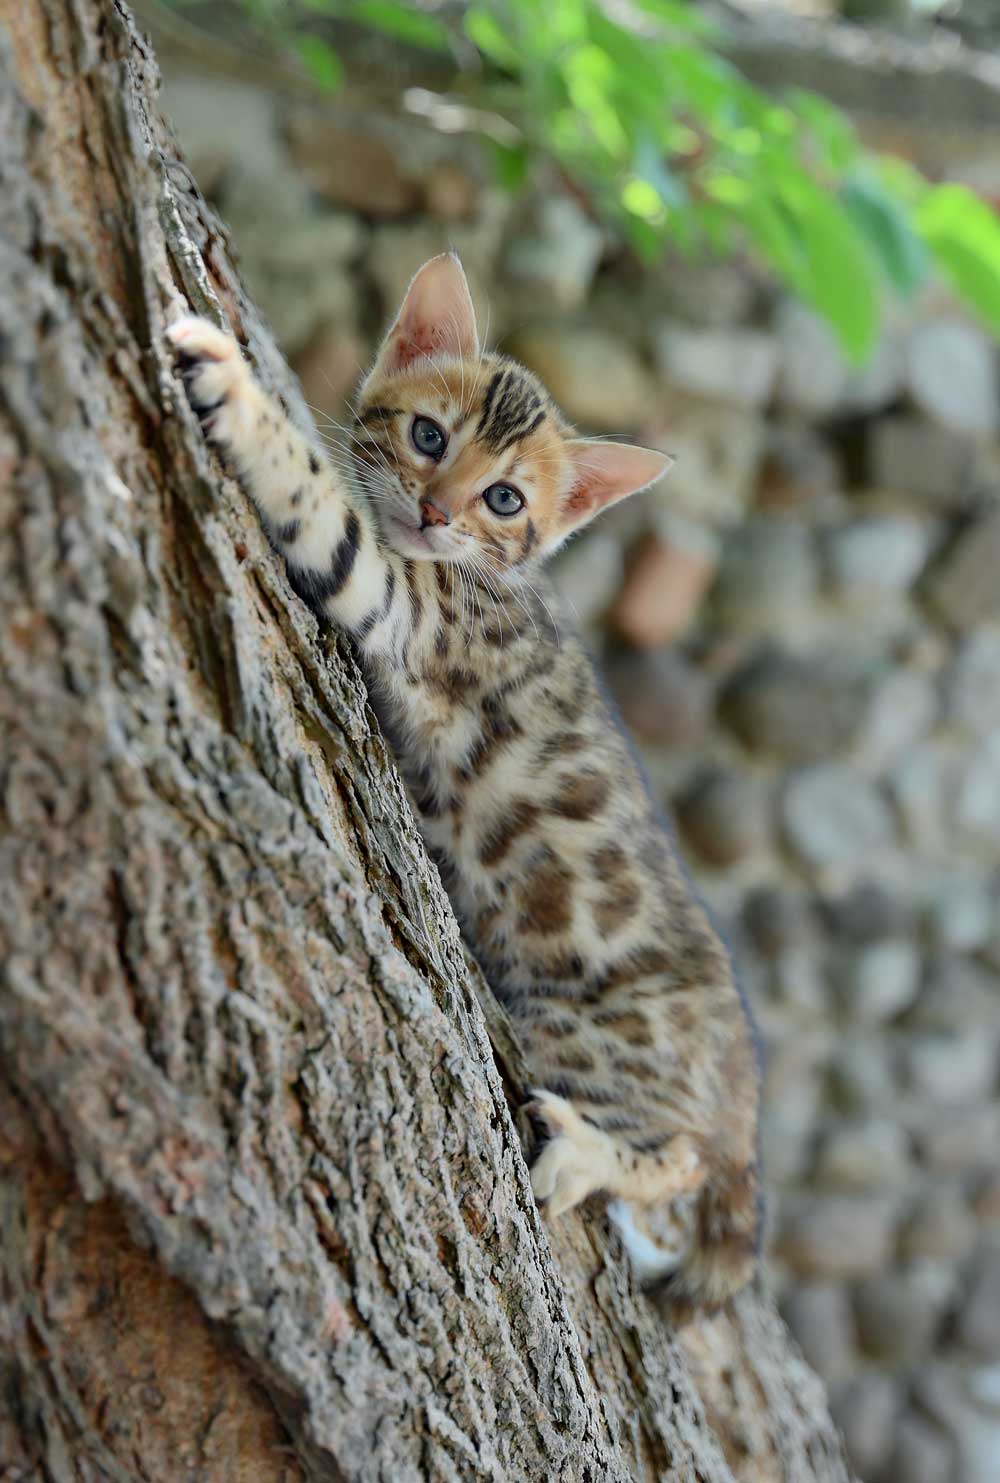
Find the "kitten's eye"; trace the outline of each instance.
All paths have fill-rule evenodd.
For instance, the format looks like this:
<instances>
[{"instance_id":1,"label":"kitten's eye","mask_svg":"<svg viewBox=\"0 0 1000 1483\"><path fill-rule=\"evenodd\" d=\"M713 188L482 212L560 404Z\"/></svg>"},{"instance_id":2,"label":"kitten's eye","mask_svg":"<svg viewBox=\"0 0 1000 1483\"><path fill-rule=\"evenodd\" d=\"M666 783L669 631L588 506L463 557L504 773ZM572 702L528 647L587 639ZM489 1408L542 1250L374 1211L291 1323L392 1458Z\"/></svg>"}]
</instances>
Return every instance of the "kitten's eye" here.
<instances>
[{"instance_id":1,"label":"kitten's eye","mask_svg":"<svg viewBox=\"0 0 1000 1483\"><path fill-rule=\"evenodd\" d=\"M445 450L447 441L445 433L433 420L425 417L415 417L411 429L411 439L416 450L426 456L439 460Z\"/></svg>"},{"instance_id":2,"label":"kitten's eye","mask_svg":"<svg viewBox=\"0 0 1000 1483\"><path fill-rule=\"evenodd\" d=\"M508 517L516 514L525 506L525 500L522 494L511 486L503 483L498 483L491 486L484 492L483 497L487 505L494 514L503 517Z\"/></svg>"}]
</instances>

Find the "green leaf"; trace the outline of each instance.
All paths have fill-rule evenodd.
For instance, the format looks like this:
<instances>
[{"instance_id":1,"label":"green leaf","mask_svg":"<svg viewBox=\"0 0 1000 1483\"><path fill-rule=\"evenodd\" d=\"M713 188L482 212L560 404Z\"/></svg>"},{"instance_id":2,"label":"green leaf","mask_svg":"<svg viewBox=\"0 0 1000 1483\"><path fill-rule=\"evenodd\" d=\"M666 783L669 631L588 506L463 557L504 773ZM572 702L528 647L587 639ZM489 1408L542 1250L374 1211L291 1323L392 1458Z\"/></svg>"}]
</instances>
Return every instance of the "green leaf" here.
<instances>
[{"instance_id":1,"label":"green leaf","mask_svg":"<svg viewBox=\"0 0 1000 1483\"><path fill-rule=\"evenodd\" d=\"M859 146L853 126L841 111L819 96L806 90L796 89L788 95L787 102L798 118L805 122L822 151L822 161L826 168L839 176L855 162L859 152Z\"/></svg>"},{"instance_id":2,"label":"green leaf","mask_svg":"<svg viewBox=\"0 0 1000 1483\"><path fill-rule=\"evenodd\" d=\"M955 185L943 185L927 191L917 210L916 219L918 230L951 279L957 291L983 318L995 333L1000 334L1000 217L966 187Z\"/></svg>"},{"instance_id":3,"label":"green leaf","mask_svg":"<svg viewBox=\"0 0 1000 1483\"><path fill-rule=\"evenodd\" d=\"M289 43L313 80L326 90L335 91L340 87L343 79L343 68L337 53L327 42L316 36L310 35L298 35L289 38Z\"/></svg>"},{"instance_id":4,"label":"green leaf","mask_svg":"<svg viewBox=\"0 0 1000 1483\"><path fill-rule=\"evenodd\" d=\"M792 219L803 257L799 288L806 300L829 321L849 359L859 364L872 349L881 314L874 266L870 253L847 213L803 172L790 172L779 182L778 197Z\"/></svg>"},{"instance_id":5,"label":"green leaf","mask_svg":"<svg viewBox=\"0 0 1000 1483\"><path fill-rule=\"evenodd\" d=\"M898 201L886 193L876 178L868 173L858 173L847 181L841 192L841 200L853 222L865 238L890 283L903 296L910 296L925 278L929 267L929 254L925 245L914 229L906 213Z\"/></svg>"},{"instance_id":6,"label":"green leaf","mask_svg":"<svg viewBox=\"0 0 1000 1483\"><path fill-rule=\"evenodd\" d=\"M427 13L393 0L354 0L351 9L352 18L372 25L383 32L409 44L431 50L446 51L450 45L449 33L444 24Z\"/></svg>"},{"instance_id":7,"label":"green leaf","mask_svg":"<svg viewBox=\"0 0 1000 1483\"><path fill-rule=\"evenodd\" d=\"M489 141L496 174L499 183L503 188L512 193L520 189L527 179L530 162L526 148L511 145L496 139Z\"/></svg>"},{"instance_id":8,"label":"green leaf","mask_svg":"<svg viewBox=\"0 0 1000 1483\"><path fill-rule=\"evenodd\" d=\"M493 15L486 8L478 7L467 12L464 19L465 34L485 56L503 68L516 74L521 71L521 56Z\"/></svg>"}]
</instances>

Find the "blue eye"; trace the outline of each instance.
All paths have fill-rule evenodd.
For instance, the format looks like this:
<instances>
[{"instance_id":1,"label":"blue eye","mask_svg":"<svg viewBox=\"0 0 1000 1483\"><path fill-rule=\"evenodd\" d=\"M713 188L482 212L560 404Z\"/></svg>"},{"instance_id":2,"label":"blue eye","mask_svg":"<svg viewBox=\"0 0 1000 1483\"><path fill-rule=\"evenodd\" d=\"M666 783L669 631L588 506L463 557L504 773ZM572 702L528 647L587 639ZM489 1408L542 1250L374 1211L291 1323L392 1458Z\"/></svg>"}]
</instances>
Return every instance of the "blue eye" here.
<instances>
[{"instance_id":1,"label":"blue eye","mask_svg":"<svg viewBox=\"0 0 1000 1483\"><path fill-rule=\"evenodd\" d=\"M437 460L443 455L447 442L446 434L432 419L424 417L415 417L411 429L411 440L417 451L426 456Z\"/></svg>"},{"instance_id":2,"label":"blue eye","mask_svg":"<svg viewBox=\"0 0 1000 1483\"><path fill-rule=\"evenodd\" d=\"M509 517L517 514L525 506L525 500L521 493L508 484L498 483L486 489L483 495L484 500L491 511L499 517Z\"/></svg>"}]
</instances>

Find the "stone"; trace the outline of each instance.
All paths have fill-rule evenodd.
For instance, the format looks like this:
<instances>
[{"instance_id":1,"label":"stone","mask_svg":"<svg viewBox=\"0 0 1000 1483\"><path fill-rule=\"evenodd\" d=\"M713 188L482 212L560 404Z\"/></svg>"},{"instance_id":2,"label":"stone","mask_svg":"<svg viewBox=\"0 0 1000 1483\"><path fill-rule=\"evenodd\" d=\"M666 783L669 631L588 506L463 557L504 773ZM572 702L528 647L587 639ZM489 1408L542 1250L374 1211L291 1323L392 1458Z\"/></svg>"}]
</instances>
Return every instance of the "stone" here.
<instances>
[{"instance_id":1,"label":"stone","mask_svg":"<svg viewBox=\"0 0 1000 1483\"><path fill-rule=\"evenodd\" d=\"M887 1110L895 1108L899 1092L896 1056L888 1044L871 1038L870 1034L844 1037L831 1067L830 1081L834 1104L847 1113L858 1115L884 1114Z\"/></svg>"},{"instance_id":2,"label":"stone","mask_svg":"<svg viewBox=\"0 0 1000 1483\"><path fill-rule=\"evenodd\" d=\"M646 649L659 647L684 634L694 622L716 571L716 543L707 533L687 522L674 522L671 527L650 532L645 536L629 564L624 584L612 611L612 622L618 633L636 648Z\"/></svg>"},{"instance_id":3,"label":"stone","mask_svg":"<svg viewBox=\"0 0 1000 1483\"><path fill-rule=\"evenodd\" d=\"M865 1369L858 1374L832 1399L831 1408L835 1420L842 1430L851 1464L861 1478L870 1479L879 1476L892 1450L895 1438L895 1425L900 1405L899 1387L893 1378L876 1369Z\"/></svg>"},{"instance_id":4,"label":"stone","mask_svg":"<svg viewBox=\"0 0 1000 1483\"><path fill-rule=\"evenodd\" d=\"M781 514L840 490L844 482L841 462L829 439L813 426L803 420L786 418L768 422L764 459L757 497L757 507L763 512Z\"/></svg>"},{"instance_id":5,"label":"stone","mask_svg":"<svg viewBox=\"0 0 1000 1483\"><path fill-rule=\"evenodd\" d=\"M861 1282L854 1293L854 1310L860 1343L869 1357L889 1366L899 1366L917 1363L932 1349L948 1303L954 1291L954 1277L947 1266L924 1262L909 1265Z\"/></svg>"},{"instance_id":6,"label":"stone","mask_svg":"<svg viewBox=\"0 0 1000 1483\"><path fill-rule=\"evenodd\" d=\"M932 565L922 588L925 597L933 609L955 632L964 633L983 622L1000 618L1000 583L995 579L1000 563L1000 510L971 521L963 527Z\"/></svg>"},{"instance_id":7,"label":"stone","mask_svg":"<svg viewBox=\"0 0 1000 1483\"><path fill-rule=\"evenodd\" d=\"M345 337L355 338L346 327L353 325L358 295L347 265L364 240L363 229L354 217L329 212L315 214L297 208L291 218L279 214L277 202L256 201L237 213L227 209L227 216L240 241L241 258L254 293L260 301L287 354L302 355L311 342L344 328Z\"/></svg>"},{"instance_id":8,"label":"stone","mask_svg":"<svg viewBox=\"0 0 1000 1483\"><path fill-rule=\"evenodd\" d=\"M394 141L372 120L346 122L334 121L326 109L296 108L289 115L286 126L289 151L299 174L317 194L334 204L376 216L397 216L414 209L421 202L421 183L406 168Z\"/></svg>"},{"instance_id":9,"label":"stone","mask_svg":"<svg viewBox=\"0 0 1000 1483\"><path fill-rule=\"evenodd\" d=\"M834 761L803 769L790 777L785 786L781 806L782 823L789 846L804 864L818 869L857 865L886 849L895 842L895 826L892 814L883 795L871 781L845 763Z\"/></svg>"},{"instance_id":10,"label":"stone","mask_svg":"<svg viewBox=\"0 0 1000 1483\"><path fill-rule=\"evenodd\" d=\"M803 615L811 611L819 589L819 561L811 533L802 521L773 517L757 517L744 524L725 541L712 606L717 623L745 634L787 633Z\"/></svg>"},{"instance_id":11,"label":"stone","mask_svg":"<svg viewBox=\"0 0 1000 1483\"><path fill-rule=\"evenodd\" d=\"M959 1034L978 1029L984 1038L1000 1039L1000 977L986 965L954 953L938 952L929 959L922 990L913 1010L907 1019L907 1026L924 1031Z\"/></svg>"},{"instance_id":12,"label":"stone","mask_svg":"<svg viewBox=\"0 0 1000 1483\"><path fill-rule=\"evenodd\" d=\"M921 1367L913 1373L914 1402L929 1421L939 1423L952 1439L954 1446L953 1470L949 1475L949 1483L995 1483L1000 1473L1000 1398L997 1394L998 1367L993 1363L985 1366L959 1369L952 1364L939 1362Z\"/></svg>"},{"instance_id":13,"label":"stone","mask_svg":"<svg viewBox=\"0 0 1000 1483\"><path fill-rule=\"evenodd\" d=\"M868 428L867 463L868 480L874 487L903 491L926 500L930 508L951 509L960 508L967 503L973 469L973 452L966 437L907 414L875 418Z\"/></svg>"},{"instance_id":14,"label":"stone","mask_svg":"<svg viewBox=\"0 0 1000 1483\"><path fill-rule=\"evenodd\" d=\"M972 1212L979 1223L985 1227L1000 1227L1000 1171L993 1170L982 1175L975 1185L971 1205Z\"/></svg>"},{"instance_id":15,"label":"stone","mask_svg":"<svg viewBox=\"0 0 1000 1483\"><path fill-rule=\"evenodd\" d=\"M314 416L320 435L350 446L351 440L336 423L347 423L349 401L370 358L368 346L350 323L328 323L320 328L293 361L293 368L300 382L302 393Z\"/></svg>"},{"instance_id":16,"label":"stone","mask_svg":"<svg viewBox=\"0 0 1000 1483\"><path fill-rule=\"evenodd\" d=\"M573 419L604 432L610 429L637 432L649 418L655 403L650 377L627 341L607 331L556 322L536 325L517 331L505 343L504 348L537 373L559 406Z\"/></svg>"},{"instance_id":17,"label":"stone","mask_svg":"<svg viewBox=\"0 0 1000 1483\"><path fill-rule=\"evenodd\" d=\"M840 1124L823 1136L817 1156L814 1179L824 1186L856 1191L884 1189L902 1184L911 1172L912 1168L907 1137L899 1124L889 1118L865 1117Z\"/></svg>"},{"instance_id":18,"label":"stone","mask_svg":"<svg viewBox=\"0 0 1000 1483\"><path fill-rule=\"evenodd\" d=\"M616 538L603 533L599 527L588 529L580 539L571 542L560 552L550 568L555 586L581 625L585 627L602 619L620 590L624 575L624 564L621 545Z\"/></svg>"},{"instance_id":19,"label":"stone","mask_svg":"<svg viewBox=\"0 0 1000 1483\"><path fill-rule=\"evenodd\" d=\"M979 1028L961 1033L941 1034L917 1032L907 1036L900 1050L900 1064L905 1083L914 1096L945 1105L959 1104L971 1099L988 1097L993 1093L997 1075L996 1035L984 1035Z\"/></svg>"},{"instance_id":20,"label":"stone","mask_svg":"<svg viewBox=\"0 0 1000 1483\"><path fill-rule=\"evenodd\" d=\"M250 175L260 180L289 170L279 135L276 98L269 90L216 76L208 87L202 78L174 71L164 66L164 106L169 113L185 159L203 191L213 196L226 185L226 175Z\"/></svg>"},{"instance_id":21,"label":"stone","mask_svg":"<svg viewBox=\"0 0 1000 1483\"><path fill-rule=\"evenodd\" d=\"M808 657L768 648L736 675L722 694L719 716L751 751L774 756L785 762L813 761L844 749L855 736L867 707L866 678L851 671L835 658Z\"/></svg>"},{"instance_id":22,"label":"stone","mask_svg":"<svg viewBox=\"0 0 1000 1483\"><path fill-rule=\"evenodd\" d=\"M904 1413L897 1426L895 1446L889 1464L887 1476L894 1483L954 1483L956 1476L956 1461L954 1445L946 1432L917 1412L912 1410Z\"/></svg>"},{"instance_id":23,"label":"stone","mask_svg":"<svg viewBox=\"0 0 1000 1483\"><path fill-rule=\"evenodd\" d=\"M878 881L861 879L840 895L824 897L820 904L820 914L832 937L841 943L873 943L885 938L904 936L913 925L912 913L899 899Z\"/></svg>"},{"instance_id":24,"label":"stone","mask_svg":"<svg viewBox=\"0 0 1000 1483\"><path fill-rule=\"evenodd\" d=\"M828 979L823 962L814 949L806 944L782 948L771 962L770 991L774 999L784 1007L802 1016L823 1019L829 1015L830 1003L830 991Z\"/></svg>"},{"instance_id":25,"label":"stone","mask_svg":"<svg viewBox=\"0 0 1000 1483\"><path fill-rule=\"evenodd\" d=\"M961 642L945 678L945 702L948 719L971 736L982 737L1000 729L1000 627L975 631Z\"/></svg>"},{"instance_id":26,"label":"stone","mask_svg":"<svg viewBox=\"0 0 1000 1483\"><path fill-rule=\"evenodd\" d=\"M911 331L906 347L905 356L907 389L918 408L934 421L962 435L988 437L997 430L1000 401L995 347L987 335L966 321L939 319L919 324Z\"/></svg>"},{"instance_id":27,"label":"stone","mask_svg":"<svg viewBox=\"0 0 1000 1483\"><path fill-rule=\"evenodd\" d=\"M709 723L712 701L712 687L708 677L676 651L662 650L643 654L618 653L608 663L608 676L614 697L629 728L640 738L667 746L685 746L694 744L704 736Z\"/></svg>"},{"instance_id":28,"label":"stone","mask_svg":"<svg viewBox=\"0 0 1000 1483\"><path fill-rule=\"evenodd\" d=\"M853 1024L874 1025L892 1020L911 1007L919 992L921 977L921 956L915 942L904 938L888 938L847 951L839 960L836 978L839 1004L847 1020Z\"/></svg>"},{"instance_id":29,"label":"stone","mask_svg":"<svg viewBox=\"0 0 1000 1483\"><path fill-rule=\"evenodd\" d=\"M831 1282L807 1281L797 1285L786 1294L781 1304L782 1313L809 1364L829 1386L847 1378L856 1367L854 1323L847 1292L842 1285Z\"/></svg>"},{"instance_id":30,"label":"stone","mask_svg":"<svg viewBox=\"0 0 1000 1483\"><path fill-rule=\"evenodd\" d=\"M828 323L799 302L788 299L779 304L776 323L781 362L777 385L777 400L782 407L814 420L829 416L840 406L846 394L849 378L849 366Z\"/></svg>"},{"instance_id":31,"label":"stone","mask_svg":"<svg viewBox=\"0 0 1000 1483\"><path fill-rule=\"evenodd\" d=\"M424 206L430 215L446 221L466 220L472 216L479 204L481 194L478 182L455 161L443 160L430 167L423 182Z\"/></svg>"},{"instance_id":32,"label":"stone","mask_svg":"<svg viewBox=\"0 0 1000 1483\"><path fill-rule=\"evenodd\" d=\"M757 780L744 772L714 768L700 773L674 803L674 809L684 836L708 864L725 869L768 847L770 839L769 814L765 795Z\"/></svg>"},{"instance_id":33,"label":"stone","mask_svg":"<svg viewBox=\"0 0 1000 1483\"><path fill-rule=\"evenodd\" d=\"M815 922L809 901L803 893L783 886L775 885L759 887L746 896L743 913L743 926L757 951L766 956L772 956L782 950L808 942L815 934Z\"/></svg>"},{"instance_id":34,"label":"stone","mask_svg":"<svg viewBox=\"0 0 1000 1483\"><path fill-rule=\"evenodd\" d=\"M985 1167L995 1160L1000 1141L1000 1104L989 1104L934 1110L913 1130L917 1152L923 1164L932 1170L944 1173L961 1172L978 1167Z\"/></svg>"},{"instance_id":35,"label":"stone","mask_svg":"<svg viewBox=\"0 0 1000 1483\"><path fill-rule=\"evenodd\" d=\"M843 1281L859 1279L880 1271L888 1265L892 1252L894 1228L893 1203L884 1199L838 1194L797 1194L784 1200L776 1251L801 1276Z\"/></svg>"},{"instance_id":36,"label":"stone","mask_svg":"<svg viewBox=\"0 0 1000 1483\"><path fill-rule=\"evenodd\" d=\"M778 366L779 352L775 338L766 332L744 328L692 328L676 323L667 323L660 327L654 338L654 358L661 373L671 385L686 391L748 408L760 408L770 400Z\"/></svg>"},{"instance_id":37,"label":"stone","mask_svg":"<svg viewBox=\"0 0 1000 1483\"><path fill-rule=\"evenodd\" d=\"M973 952L985 947L992 938L997 917L997 906L990 885L982 878L963 871L954 870L934 880L928 890L921 915L929 940L939 946L959 952Z\"/></svg>"},{"instance_id":38,"label":"stone","mask_svg":"<svg viewBox=\"0 0 1000 1483\"><path fill-rule=\"evenodd\" d=\"M508 244L503 261L504 273L513 283L529 286L550 309L575 310L586 302L604 247L604 232L575 200L565 195L549 196L537 205L534 227L517 236Z\"/></svg>"},{"instance_id":39,"label":"stone","mask_svg":"<svg viewBox=\"0 0 1000 1483\"><path fill-rule=\"evenodd\" d=\"M919 743L906 750L895 763L887 781L888 789L902 821L909 843L925 853L939 849L946 827L947 807L952 780L953 760L936 741Z\"/></svg>"},{"instance_id":40,"label":"stone","mask_svg":"<svg viewBox=\"0 0 1000 1483\"><path fill-rule=\"evenodd\" d=\"M864 602L883 594L898 594L906 591L918 577L928 557L934 533L926 521L906 516L874 515L857 519L829 533L825 543L825 555L832 584L839 595Z\"/></svg>"},{"instance_id":41,"label":"stone","mask_svg":"<svg viewBox=\"0 0 1000 1483\"><path fill-rule=\"evenodd\" d=\"M1000 732L993 732L967 760L956 781L953 809L953 823L969 840L982 845L988 850L992 849L1000 835Z\"/></svg>"},{"instance_id":42,"label":"stone","mask_svg":"<svg viewBox=\"0 0 1000 1483\"><path fill-rule=\"evenodd\" d=\"M959 1344L976 1356L993 1361L1000 1361L1000 1247L983 1247L975 1263L967 1290L956 1321L955 1338Z\"/></svg>"},{"instance_id":43,"label":"stone","mask_svg":"<svg viewBox=\"0 0 1000 1483\"><path fill-rule=\"evenodd\" d=\"M977 1233L975 1222L960 1191L954 1186L936 1181L932 1188L917 1200L902 1224L899 1235L899 1253L905 1261L951 1264L948 1269L965 1260L975 1245Z\"/></svg>"},{"instance_id":44,"label":"stone","mask_svg":"<svg viewBox=\"0 0 1000 1483\"><path fill-rule=\"evenodd\" d=\"M671 454L676 459L668 479L655 487L651 494L670 512L715 526L731 525L741 520L754 493L763 448L765 425L758 415L727 405L673 391L663 402L659 431L643 439Z\"/></svg>"}]
</instances>

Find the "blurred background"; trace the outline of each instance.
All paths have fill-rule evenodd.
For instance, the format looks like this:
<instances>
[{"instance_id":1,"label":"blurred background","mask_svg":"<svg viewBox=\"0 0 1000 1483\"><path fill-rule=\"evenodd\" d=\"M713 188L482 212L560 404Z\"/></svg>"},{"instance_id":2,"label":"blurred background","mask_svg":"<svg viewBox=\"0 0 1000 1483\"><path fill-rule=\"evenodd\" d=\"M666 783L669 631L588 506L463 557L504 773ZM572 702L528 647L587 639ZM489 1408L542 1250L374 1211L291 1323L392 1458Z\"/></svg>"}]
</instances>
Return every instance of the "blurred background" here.
<instances>
[{"instance_id":1,"label":"blurred background","mask_svg":"<svg viewBox=\"0 0 1000 1483\"><path fill-rule=\"evenodd\" d=\"M708 7L671 0L502 0L489 4L264 0L195 4L139 6L165 73L165 102L187 163L230 231L248 282L320 416L345 422L349 396L413 270L443 247L461 251L489 338L529 363L585 432L624 433L673 452L678 462L660 488L614 511L561 556L555 577L574 605L677 828L693 874L736 950L767 1048L764 1157L771 1189L767 1259L788 1321L829 1392L863 1483L998 1483L1000 1467L1000 407L996 342L1000 326L1000 74L997 0L750 0Z\"/></svg>"}]
</instances>

